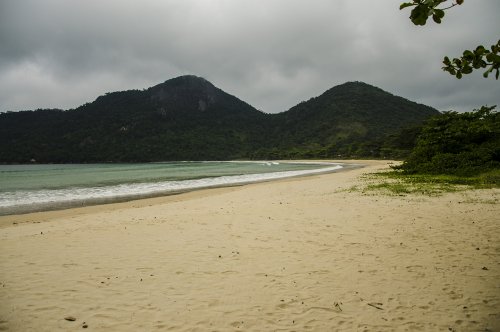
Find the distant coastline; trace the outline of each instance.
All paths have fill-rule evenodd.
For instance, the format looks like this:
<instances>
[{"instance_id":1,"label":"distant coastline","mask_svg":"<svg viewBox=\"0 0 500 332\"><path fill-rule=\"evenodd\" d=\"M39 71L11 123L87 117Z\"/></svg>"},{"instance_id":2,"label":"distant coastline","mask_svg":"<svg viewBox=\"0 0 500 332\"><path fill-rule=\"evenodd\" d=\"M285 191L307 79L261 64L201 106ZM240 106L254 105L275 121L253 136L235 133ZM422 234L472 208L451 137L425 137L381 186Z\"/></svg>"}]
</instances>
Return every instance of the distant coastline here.
<instances>
[{"instance_id":1,"label":"distant coastline","mask_svg":"<svg viewBox=\"0 0 500 332\"><path fill-rule=\"evenodd\" d=\"M116 184L100 185L85 185L82 181L59 187L37 189L21 188L12 188L5 193L6 185L0 193L0 215L24 214L34 212L58 210L71 208L114 203L172 195L203 189L237 186L253 183L342 171L363 167L363 164L316 161L285 161L275 162L258 161L249 162L231 161L227 162L205 162L209 165L230 165L247 164L251 166L256 165L266 165L266 172L268 167L277 171L256 173L242 174L224 175L214 176L209 174L204 176L193 174L179 180L166 180L152 181L146 178L130 179L123 183L121 179L115 180ZM67 167L78 167L78 165L71 165L39 165L40 166L56 167L54 172L64 172ZM109 172L113 164L106 164L103 169L99 169L99 164L89 164L96 166L94 172ZM291 167L295 165L307 165L306 169L290 170L282 167ZM120 164L125 166L125 173L134 171L134 164ZM189 162L178 162L189 167L197 163ZM143 171L146 175L152 171L147 169ZM22 168L29 167L25 165L18 165ZM155 163L160 166L165 164ZM278 167L285 169L280 171ZM15 165L10 165L15 169Z\"/></svg>"}]
</instances>

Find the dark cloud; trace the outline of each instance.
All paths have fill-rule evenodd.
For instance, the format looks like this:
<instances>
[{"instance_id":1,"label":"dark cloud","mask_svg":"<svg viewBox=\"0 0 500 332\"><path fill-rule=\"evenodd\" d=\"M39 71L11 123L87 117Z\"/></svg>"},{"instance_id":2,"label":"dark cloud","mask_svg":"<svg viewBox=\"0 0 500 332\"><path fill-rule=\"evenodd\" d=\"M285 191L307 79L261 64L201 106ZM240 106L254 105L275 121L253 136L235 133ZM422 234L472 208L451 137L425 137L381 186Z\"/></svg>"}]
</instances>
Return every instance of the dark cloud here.
<instances>
[{"instance_id":1,"label":"dark cloud","mask_svg":"<svg viewBox=\"0 0 500 332\"><path fill-rule=\"evenodd\" d=\"M459 81L440 71L443 55L458 56L464 49L474 47L481 43L488 45L499 39L500 26L496 16L500 9L498 0L466 1L462 6L449 10L442 25L431 23L424 27L415 27L408 19L409 11L398 11L400 0L379 0L375 6L373 0L317 0L313 2L294 0L156 0L135 1L119 0L100 1L96 0L2 0L0 6L0 111L49 107L72 108L89 101L106 92L134 88L145 88L182 74L195 74L204 77L224 90L267 112L283 111L301 101L317 95L335 85L354 80L364 81L406 98L444 110L469 110L484 104L498 104L498 81L483 79L479 71Z\"/></svg>"}]
</instances>

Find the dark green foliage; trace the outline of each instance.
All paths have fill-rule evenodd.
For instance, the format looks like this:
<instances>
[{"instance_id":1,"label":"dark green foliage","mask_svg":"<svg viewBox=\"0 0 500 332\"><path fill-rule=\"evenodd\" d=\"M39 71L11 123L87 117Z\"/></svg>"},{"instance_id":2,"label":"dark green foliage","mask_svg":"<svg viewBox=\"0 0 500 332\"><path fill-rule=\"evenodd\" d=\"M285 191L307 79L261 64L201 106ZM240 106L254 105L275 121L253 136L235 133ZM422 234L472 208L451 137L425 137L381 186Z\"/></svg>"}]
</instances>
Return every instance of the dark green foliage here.
<instances>
[{"instance_id":1,"label":"dark green foliage","mask_svg":"<svg viewBox=\"0 0 500 332\"><path fill-rule=\"evenodd\" d=\"M384 139L380 153L381 157L394 159L401 160L407 158L416 144L417 139L421 132L423 126L423 122L418 124L405 127L393 134L389 135Z\"/></svg>"},{"instance_id":2,"label":"dark green foliage","mask_svg":"<svg viewBox=\"0 0 500 332\"><path fill-rule=\"evenodd\" d=\"M42 163L87 162L137 162L179 160L277 159L360 157L404 157L413 145L415 134L409 135L406 126L417 125L430 116L439 113L435 110L392 95L370 85L358 82L347 83L329 90L321 95L280 114L265 114L217 88L204 79L192 76L182 76L142 91L137 90L109 93L74 110L41 110L0 114L0 163L26 163L32 160Z\"/></svg>"},{"instance_id":3,"label":"dark green foliage","mask_svg":"<svg viewBox=\"0 0 500 332\"><path fill-rule=\"evenodd\" d=\"M445 174L461 176L474 176L500 168L500 114L494 111L494 107L482 107L481 109L466 113L448 112L431 118L424 126L413 151L400 168L407 174Z\"/></svg>"},{"instance_id":4,"label":"dark green foliage","mask_svg":"<svg viewBox=\"0 0 500 332\"><path fill-rule=\"evenodd\" d=\"M413 7L410 17L411 21L416 25L426 25L428 17L432 17L434 22L440 24L442 19L445 15L445 10L446 10L457 5L461 5L463 2L463 0L459 0L453 1L449 7L443 8L439 8L440 5L448 3L448 0L413 0L413 2L408 2L400 4L400 10L409 7Z\"/></svg>"},{"instance_id":5,"label":"dark green foliage","mask_svg":"<svg viewBox=\"0 0 500 332\"><path fill-rule=\"evenodd\" d=\"M260 145L265 128L261 126L266 115L247 104L215 87L203 79L191 76L177 78L143 91L129 91L109 93L74 110L56 111L14 112L0 115L0 162L13 162L26 163L33 159L39 162L121 162L177 160L230 159L242 158L247 151L254 149Z\"/></svg>"},{"instance_id":6,"label":"dark green foliage","mask_svg":"<svg viewBox=\"0 0 500 332\"><path fill-rule=\"evenodd\" d=\"M388 140L388 135L398 135L403 128L421 123L430 116L440 114L436 110L393 95L380 89L361 82L350 82L332 88L321 95L299 104L286 112L275 115L276 125L276 131L271 137L280 151L285 151L286 155L281 155L282 158L345 158L368 157L372 158L391 157L399 153L398 149L388 145L384 147L384 142Z\"/></svg>"},{"instance_id":7,"label":"dark green foliage","mask_svg":"<svg viewBox=\"0 0 500 332\"><path fill-rule=\"evenodd\" d=\"M445 66L442 69L457 77L459 80L464 75L472 73L474 69L484 68L488 68L483 75L486 79L494 70L497 81L500 76L500 40L489 48L492 50L487 49L481 45L474 50L465 50L462 57L451 60L447 57L445 57L443 62Z\"/></svg>"}]
</instances>

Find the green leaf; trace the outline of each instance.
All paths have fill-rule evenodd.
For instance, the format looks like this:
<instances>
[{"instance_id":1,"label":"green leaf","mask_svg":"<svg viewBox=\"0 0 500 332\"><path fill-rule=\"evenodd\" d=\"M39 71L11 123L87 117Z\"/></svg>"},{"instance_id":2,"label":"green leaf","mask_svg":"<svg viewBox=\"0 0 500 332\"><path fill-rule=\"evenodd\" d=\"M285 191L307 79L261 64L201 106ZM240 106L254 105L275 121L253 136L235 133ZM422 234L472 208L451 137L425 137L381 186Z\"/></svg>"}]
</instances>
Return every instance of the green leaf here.
<instances>
[{"instance_id":1,"label":"green leaf","mask_svg":"<svg viewBox=\"0 0 500 332\"><path fill-rule=\"evenodd\" d=\"M500 57L496 55L493 53L488 53L486 56L486 60L489 62L493 63L496 59L498 61L497 57L498 58L500 58Z\"/></svg>"},{"instance_id":2,"label":"green leaf","mask_svg":"<svg viewBox=\"0 0 500 332\"><path fill-rule=\"evenodd\" d=\"M463 52L463 56L466 57L472 57L474 56L473 52L470 51L470 50L466 50Z\"/></svg>"},{"instance_id":3,"label":"green leaf","mask_svg":"<svg viewBox=\"0 0 500 332\"><path fill-rule=\"evenodd\" d=\"M445 14L444 10L438 9L434 9L434 16L435 14L438 18L442 19L445 15Z\"/></svg>"},{"instance_id":4,"label":"green leaf","mask_svg":"<svg viewBox=\"0 0 500 332\"><path fill-rule=\"evenodd\" d=\"M490 53L486 55L487 62L488 61L492 63L495 63L499 64L500 62L500 56L493 53Z\"/></svg>"},{"instance_id":5,"label":"green leaf","mask_svg":"<svg viewBox=\"0 0 500 332\"><path fill-rule=\"evenodd\" d=\"M450 73L450 74L455 76L456 75L456 71L453 67L449 67L444 69Z\"/></svg>"},{"instance_id":6,"label":"green leaf","mask_svg":"<svg viewBox=\"0 0 500 332\"><path fill-rule=\"evenodd\" d=\"M476 69L482 68L486 67L486 62L480 59L477 60L473 62L473 67Z\"/></svg>"},{"instance_id":7,"label":"green leaf","mask_svg":"<svg viewBox=\"0 0 500 332\"><path fill-rule=\"evenodd\" d=\"M491 67L484 73L483 72L483 77L487 78L489 75L494 69L495 68ZM497 72L498 74L498 70L497 68Z\"/></svg>"},{"instance_id":8,"label":"green leaf","mask_svg":"<svg viewBox=\"0 0 500 332\"><path fill-rule=\"evenodd\" d=\"M479 45L476 49L476 51L475 49L476 54L481 55L487 50L483 47L485 46Z\"/></svg>"},{"instance_id":9,"label":"green leaf","mask_svg":"<svg viewBox=\"0 0 500 332\"><path fill-rule=\"evenodd\" d=\"M429 7L426 5L417 5L411 12L410 18L412 22L416 25L425 25L427 20L429 11Z\"/></svg>"},{"instance_id":10,"label":"green leaf","mask_svg":"<svg viewBox=\"0 0 500 332\"><path fill-rule=\"evenodd\" d=\"M463 52L463 57L468 61L472 61L474 58L474 53L468 50L467 50Z\"/></svg>"},{"instance_id":11,"label":"green leaf","mask_svg":"<svg viewBox=\"0 0 500 332\"><path fill-rule=\"evenodd\" d=\"M464 74L468 74L472 73L473 69L469 66L467 65L462 68L462 73Z\"/></svg>"},{"instance_id":12,"label":"green leaf","mask_svg":"<svg viewBox=\"0 0 500 332\"><path fill-rule=\"evenodd\" d=\"M400 6L400 10L401 10L407 7L414 6L416 5L413 3L402 3Z\"/></svg>"}]
</instances>

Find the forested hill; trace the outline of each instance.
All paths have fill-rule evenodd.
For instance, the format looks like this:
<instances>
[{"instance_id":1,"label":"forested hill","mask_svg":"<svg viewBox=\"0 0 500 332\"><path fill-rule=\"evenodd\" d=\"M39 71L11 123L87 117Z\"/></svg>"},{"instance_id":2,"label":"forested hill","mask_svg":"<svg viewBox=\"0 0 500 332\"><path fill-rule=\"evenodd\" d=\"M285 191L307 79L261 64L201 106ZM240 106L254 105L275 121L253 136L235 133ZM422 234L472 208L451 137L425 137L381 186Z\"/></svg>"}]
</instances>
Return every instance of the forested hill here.
<instances>
[{"instance_id":1,"label":"forested hill","mask_svg":"<svg viewBox=\"0 0 500 332\"><path fill-rule=\"evenodd\" d=\"M241 158L257 147L264 135L263 125L266 116L249 105L217 88L204 79L193 76L182 76L142 91L136 90L109 93L74 110L63 111L55 110L41 110L30 112L17 112L0 115L0 162L26 162L33 159L39 162L121 162L144 161L230 159Z\"/></svg>"},{"instance_id":2,"label":"forested hill","mask_svg":"<svg viewBox=\"0 0 500 332\"><path fill-rule=\"evenodd\" d=\"M298 104L286 112L277 115L280 139L274 143L281 150L286 150L304 157L322 156L327 157L350 157L355 156L380 157L384 147L393 151L385 151L391 155L397 147L406 148L412 144L415 137L408 137L408 133L413 131L414 127L419 125L430 116L439 114L438 110L393 95L376 87L360 82L349 82L329 89L319 96ZM398 136L396 143L394 135Z\"/></svg>"},{"instance_id":3,"label":"forested hill","mask_svg":"<svg viewBox=\"0 0 500 332\"><path fill-rule=\"evenodd\" d=\"M392 95L380 89L361 82L351 82L332 88L321 95L279 114L265 114L237 98L226 93L202 78L194 76L181 76L145 90L134 90L109 93L73 110L44 110L13 112L0 114L0 163L24 163L32 161L47 163L78 162L135 162L181 160L213 160L275 158L288 158L377 157L390 156L411 143L401 142L401 129L420 124L431 115L438 114L436 110Z\"/></svg>"}]
</instances>

